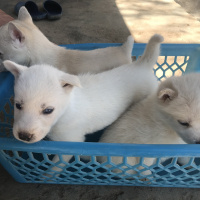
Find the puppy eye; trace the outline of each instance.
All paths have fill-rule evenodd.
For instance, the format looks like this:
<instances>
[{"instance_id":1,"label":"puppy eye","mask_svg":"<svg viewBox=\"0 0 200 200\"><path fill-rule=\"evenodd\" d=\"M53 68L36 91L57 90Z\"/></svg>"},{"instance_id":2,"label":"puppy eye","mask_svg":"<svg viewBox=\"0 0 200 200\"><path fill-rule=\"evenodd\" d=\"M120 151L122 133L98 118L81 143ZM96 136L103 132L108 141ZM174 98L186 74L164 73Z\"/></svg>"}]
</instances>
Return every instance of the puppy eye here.
<instances>
[{"instance_id":1,"label":"puppy eye","mask_svg":"<svg viewBox=\"0 0 200 200\"><path fill-rule=\"evenodd\" d=\"M183 122L179 120L178 119L178 123L183 126L185 127L189 127L191 125L187 122Z\"/></svg>"},{"instance_id":2,"label":"puppy eye","mask_svg":"<svg viewBox=\"0 0 200 200\"><path fill-rule=\"evenodd\" d=\"M47 108L43 110L42 113L46 115L47 114L51 114L54 110L54 108Z\"/></svg>"},{"instance_id":3,"label":"puppy eye","mask_svg":"<svg viewBox=\"0 0 200 200\"><path fill-rule=\"evenodd\" d=\"M22 108L21 104L17 103L15 105L18 110L21 110Z\"/></svg>"}]
</instances>

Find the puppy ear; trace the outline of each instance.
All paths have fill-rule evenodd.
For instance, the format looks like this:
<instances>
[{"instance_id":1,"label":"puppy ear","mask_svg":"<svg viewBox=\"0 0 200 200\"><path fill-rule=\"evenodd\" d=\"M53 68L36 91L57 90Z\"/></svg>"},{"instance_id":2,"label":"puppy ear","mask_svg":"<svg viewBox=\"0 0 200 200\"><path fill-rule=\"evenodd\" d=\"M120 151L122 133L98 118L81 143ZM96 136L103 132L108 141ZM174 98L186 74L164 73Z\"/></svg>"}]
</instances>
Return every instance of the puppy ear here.
<instances>
[{"instance_id":1,"label":"puppy ear","mask_svg":"<svg viewBox=\"0 0 200 200\"><path fill-rule=\"evenodd\" d=\"M6 69L12 73L15 77L16 78L18 78L21 73L25 70L27 70L27 67L20 65L8 60L4 61L3 63Z\"/></svg>"},{"instance_id":2,"label":"puppy ear","mask_svg":"<svg viewBox=\"0 0 200 200\"><path fill-rule=\"evenodd\" d=\"M177 97L177 92L174 90L169 88L165 88L161 90L158 92L158 99L165 103L165 102L169 102L173 100L173 99Z\"/></svg>"},{"instance_id":3,"label":"puppy ear","mask_svg":"<svg viewBox=\"0 0 200 200\"><path fill-rule=\"evenodd\" d=\"M18 16L18 20L23 21L27 21L32 22L32 18L28 11L25 7L26 6L22 6L19 11Z\"/></svg>"},{"instance_id":4,"label":"puppy ear","mask_svg":"<svg viewBox=\"0 0 200 200\"><path fill-rule=\"evenodd\" d=\"M60 82L62 87L65 88L70 88L74 86L79 87L81 87L80 81L78 77L78 76L73 75L65 73L65 74L61 76Z\"/></svg>"},{"instance_id":5,"label":"puppy ear","mask_svg":"<svg viewBox=\"0 0 200 200\"><path fill-rule=\"evenodd\" d=\"M25 37L21 31L11 22L8 24L8 31L11 38L13 42L13 45L17 48L22 47L24 45Z\"/></svg>"}]
</instances>

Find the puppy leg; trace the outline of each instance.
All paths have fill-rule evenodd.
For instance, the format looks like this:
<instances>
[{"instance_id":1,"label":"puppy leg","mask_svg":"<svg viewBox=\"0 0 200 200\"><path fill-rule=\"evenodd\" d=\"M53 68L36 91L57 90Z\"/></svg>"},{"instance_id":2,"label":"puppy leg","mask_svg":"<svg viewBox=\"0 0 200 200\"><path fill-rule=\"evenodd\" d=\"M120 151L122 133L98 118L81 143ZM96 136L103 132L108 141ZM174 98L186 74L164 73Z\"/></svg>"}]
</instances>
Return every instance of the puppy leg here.
<instances>
[{"instance_id":1,"label":"puppy leg","mask_svg":"<svg viewBox=\"0 0 200 200\"><path fill-rule=\"evenodd\" d=\"M152 171L148 169L146 170L145 171L146 167L145 167L141 165L141 166L138 167L138 168L141 172L140 171L138 177L141 178L139 177L147 176L152 174ZM147 166L148 167L152 166L156 161L156 158L146 158L143 160L143 164ZM145 177L139 180L144 181L148 181L148 184L151 184L150 179L149 181L148 177Z\"/></svg>"},{"instance_id":2,"label":"puppy leg","mask_svg":"<svg viewBox=\"0 0 200 200\"><path fill-rule=\"evenodd\" d=\"M65 166L66 167L65 163L70 163L69 162L73 156L74 155L55 155L52 161L56 166L51 167L50 169L54 171L57 175L55 176L57 176L61 173L57 173L60 172L64 171ZM75 134L71 133L70 134L70 138L66 138L66 141L72 142L76 141L77 142L84 142L85 136L85 135L81 134L83 133L77 134L77 131ZM61 160L61 163L58 164L55 164L60 161ZM51 175L49 175L45 174L49 177L51 177ZM53 172L49 172L52 174L55 173ZM64 163L62 163L62 161L64 162L66 162ZM78 135L79 137L76 136Z\"/></svg>"},{"instance_id":3,"label":"puppy leg","mask_svg":"<svg viewBox=\"0 0 200 200\"><path fill-rule=\"evenodd\" d=\"M181 166L186 165L189 163L191 158L189 157L179 157L178 160L178 162ZM192 168L192 166L189 166L184 169L187 169L188 170Z\"/></svg>"},{"instance_id":4,"label":"puppy leg","mask_svg":"<svg viewBox=\"0 0 200 200\"><path fill-rule=\"evenodd\" d=\"M182 164L180 165L184 165L188 164L189 160L190 162L190 157L179 157L178 159L178 163Z\"/></svg>"},{"instance_id":5,"label":"puppy leg","mask_svg":"<svg viewBox=\"0 0 200 200\"><path fill-rule=\"evenodd\" d=\"M56 166L50 167L49 168L51 171L47 173L46 173L43 175L50 178L54 176L55 173L55 178L56 176L57 178L64 169L65 166L66 168L66 164L63 163L57 164L56 163L59 162L60 159L58 155L55 155L52 161L52 162L56 164L54 165ZM67 162L71 161L69 160L74 156L70 155L62 155L62 157L63 161Z\"/></svg>"},{"instance_id":6,"label":"puppy leg","mask_svg":"<svg viewBox=\"0 0 200 200\"><path fill-rule=\"evenodd\" d=\"M57 165L51 168L53 169L50 170L56 171L56 174L58 172L62 172L63 171L62 167L63 169L66 165L67 164L61 163ZM69 162L73 156L71 155L62 155L62 158L64 162ZM54 163L60 162L59 161L60 159L58 155L55 155L52 161Z\"/></svg>"}]
</instances>

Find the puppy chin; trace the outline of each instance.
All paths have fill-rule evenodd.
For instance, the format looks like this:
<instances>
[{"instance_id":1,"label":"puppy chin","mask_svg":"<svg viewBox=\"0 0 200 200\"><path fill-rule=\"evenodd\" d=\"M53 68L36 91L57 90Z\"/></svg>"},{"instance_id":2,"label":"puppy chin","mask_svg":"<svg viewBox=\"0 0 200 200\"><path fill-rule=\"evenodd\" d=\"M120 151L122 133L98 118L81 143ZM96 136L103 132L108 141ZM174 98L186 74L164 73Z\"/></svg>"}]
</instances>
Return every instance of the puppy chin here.
<instances>
[{"instance_id":1,"label":"puppy chin","mask_svg":"<svg viewBox=\"0 0 200 200\"><path fill-rule=\"evenodd\" d=\"M24 143L31 144L29 143L34 143L34 141L25 141L18 138L15 138L18 140Z\"/></svg>"},{"instance_id":2,"label":"puppy chin","mask_svg":"<svg viewBox=\"0 0 200 200\"><path fill-rule=\"evenodd\" d=\"M181 137L183 141L187 144L198 144L198 141L200 145L200 140L192 139L186 139L182 137Z\"/></svg>"},{"instance_id":3,"label":"puppy chin","mask_svg":"<svg viewBox=\"0 0 200 200\"><path fill-rule=\"evenodd\" d=\"M24 141L26 143L30 143L28 144L35 143L42 141L46 136L46 134L44 137L40 138L35 138L32 140L28 142Z\"/></svg>"},{"instance_id":4,"label":"puppy chin","mask_svg":"<svg viewBox=\"0 0 200 200\"><path fill-rule=\"evenodd\" d=\"M41 138L31 140L29 141L22 140L17 137L15 137L16 139L24 143L30 144L40 142L42 140L43 140L44 137L40 139Z\"/></svg>"}]
</instances>

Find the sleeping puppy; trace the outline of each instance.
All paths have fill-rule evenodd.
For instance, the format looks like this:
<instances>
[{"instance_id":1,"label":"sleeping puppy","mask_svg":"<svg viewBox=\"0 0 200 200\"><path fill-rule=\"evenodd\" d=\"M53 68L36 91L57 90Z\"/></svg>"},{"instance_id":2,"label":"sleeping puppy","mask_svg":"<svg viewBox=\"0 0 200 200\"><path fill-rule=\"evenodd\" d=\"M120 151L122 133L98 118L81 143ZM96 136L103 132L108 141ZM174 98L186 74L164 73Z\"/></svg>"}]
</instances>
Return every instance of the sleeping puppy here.
<instances>
[{"instance_id":1,"label":"sleeping puppy","mask_svg":"<svg viewBox=\"0 0 200 200\"><path fill-rule=\"evenodd\" d=\"M162 81L156 90L149 96L135 105L132 105L128 111L107 129L100 140L103 143L125 143L148 144L200 144L200 74L188 74L181 77L173 77L169 78L163 82ZM155 158L145 158L144 162L148 167L155 163ZM134 157L132 158L128 158L128 163L131 165L137 165L139 158ZM187 164L189 158L185 157L186 158L179 158L178 160L180 164ZM114 163L118 164L122 162L121 157L113 157L112 159ZM105 162L105 157L100 157L99 159L100 163ZM148 170L141 174L148 175L152 173ZM132 170L132 174L137 173ZM144 169L141 166L140 169ZM167 159L162 159L163 161Z\"/></svg>"}]
</instances>

